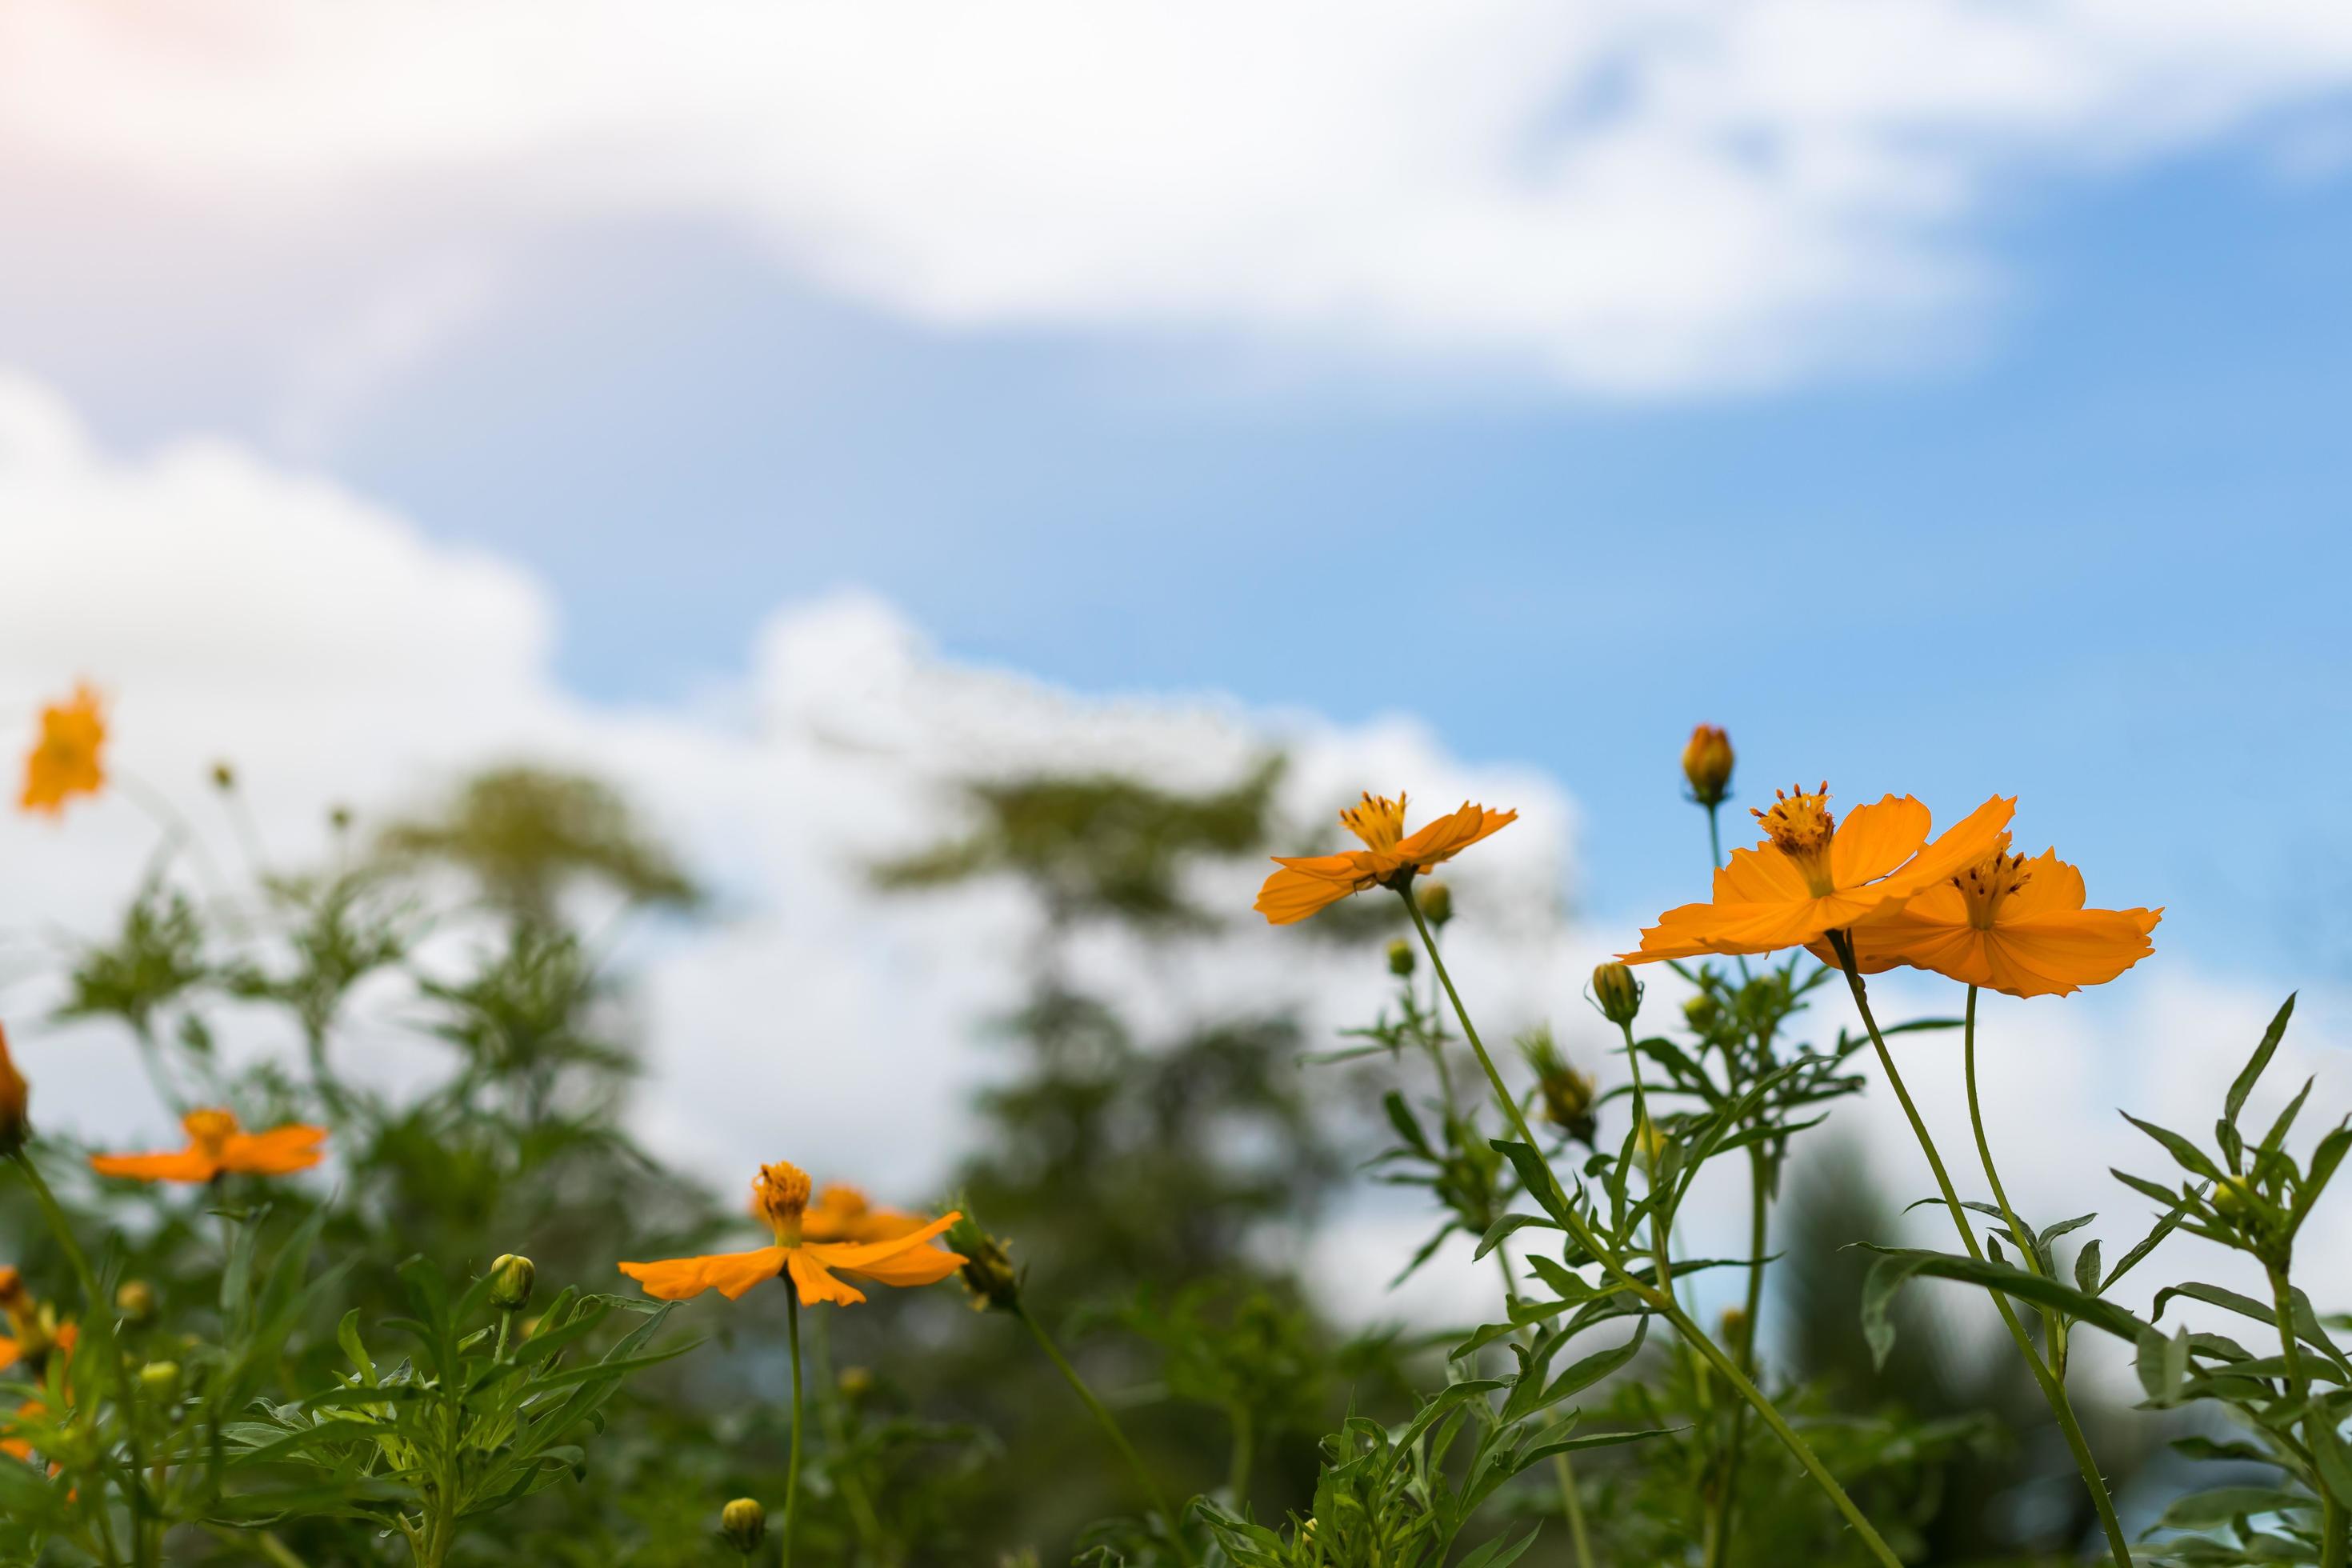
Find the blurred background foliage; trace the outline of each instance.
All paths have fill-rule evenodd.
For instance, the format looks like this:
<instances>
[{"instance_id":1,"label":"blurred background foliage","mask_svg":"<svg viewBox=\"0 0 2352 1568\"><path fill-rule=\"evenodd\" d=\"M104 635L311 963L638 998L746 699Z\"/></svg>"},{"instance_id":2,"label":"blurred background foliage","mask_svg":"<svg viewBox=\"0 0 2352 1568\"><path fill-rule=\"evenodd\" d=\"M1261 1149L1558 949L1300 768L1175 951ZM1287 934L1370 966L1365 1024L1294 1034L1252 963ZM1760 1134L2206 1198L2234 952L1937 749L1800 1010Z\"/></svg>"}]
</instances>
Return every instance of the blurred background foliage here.
<instances>
[{"instance_id":1,"label":"blurred background foliage","mask_svg":"<svg viewBox=\"0 0 2352 1568\"><path fill-rule=\"evenodd\" d=\"M109 1266L163 1302L152 1342L214 1333L226 1255L214 1208L244 1215L270 1247L315 1226L318 1260L347 1268L334 1299L371 1321L401 1310L404 1260L433 1259L460 1286L505 1252L529 1253L542 1282L608 1289L614 1258L709 1250L740 1234L740 1194L709 1192L662 1166L625 1130L639 1045L607 931L639 910L700 919L701 889L617 794L597 780L512 765L380 827L342 823L328 864L267 873L237 898L199 897L163 858L115 931L71 955L58 1016L120 1025L168 1105L233 1104L249 1125L316 1119L331 1129L332 1178L101 1193L73 1159L52 1163L81 1234L113 1237ZM971 781L935 843L872 869L876 885L908 900L982 879L1016 886L1035 912L1020 1004L972 1027L996 1058L952 1191L1011 1248L1026 1305L1116 1411L1162 1489L1273 1523L1312 1505L1321 1441L1351 1415L1397 1422L1444 1376L1444 1347L1474 1324L1352 1330L1330 1321L1296 1260L1334 1201L1370 1192L1366 1167L1391 1136L1376 1108L1410 1066L1394 1047L1308 1067L1327 1048L1279 1010L1150 1026L1076 979L1069 944L1106 926L1154 948L1195 941L1232 918L1197 899L1200 877L1303 838L1275 820L1276 757L1222 788L1191 795L1092 774ZM850 1566L1155 1561L1136 1486L1020 1325L942 1289L881 1292L856 1311L811 1313L814 1419L798 1539L802 1562ZM2056 1562L2091 1540L2093 1523L2044 1409L2015 1363L1946 1324L1927 1289L1899 1300L1894 1355L1877 1369L1857 1330L1865 1263L1846 1243L1896 1232L1894 1194L1832 1131L1793 1169L1760 1343L1765 1377L1912 1561L1930 1564ZM709 1342L625 1384L572 1473L480 1523L451 1563L669 1565L733 1561L715 1533L720 1504L739 1495L781 1502L788 1384L782 1309L756 1294L733 1310L707 1299L677 1314L667 1331ZM1593 1452L1578 1473L1600 1562L1685 1562L1694 1447L1670 1440ZM1753 1426L1739 1475L1742 1562L1862 1562L1818 1494ZM403 1543L363 1521L331 1515L172 1535L172 1563L405 1563ZM1705 1418L1688 1362L1655 1342L1587 1403L1601 1426L1685 1428ZM347 1070L383 1026L356 1022L362 991L400 979L402 1024L438 1044L431 1068L388 1095ZM68 1294L67 1267L19 1186L0 1186L0 1252L50 1297ZM1503 1493L1496 1516L1543 1523L1526 1563L1569 1562L1558 1491L1534 1471ZM2123 1496L2163 1435L2091 1404L2085 1419ZM290 1382L322 1382L344 1363L325 1310L296 1325L279 1354ZM1359 900L1317 931L1358 945L1372 975L1395 922L1387 900ZM215 1042L260 1011L290 1021L293 1049L257 1059ZM1380 1197L1443 1221L1439 1201L1408 1184ZM1597 1147L1624 1137L1628 1107L1601 1104ZM1377 1281L1363 1283L1349 1320L1381 1318Z\"/></svg>"}]
</instances>

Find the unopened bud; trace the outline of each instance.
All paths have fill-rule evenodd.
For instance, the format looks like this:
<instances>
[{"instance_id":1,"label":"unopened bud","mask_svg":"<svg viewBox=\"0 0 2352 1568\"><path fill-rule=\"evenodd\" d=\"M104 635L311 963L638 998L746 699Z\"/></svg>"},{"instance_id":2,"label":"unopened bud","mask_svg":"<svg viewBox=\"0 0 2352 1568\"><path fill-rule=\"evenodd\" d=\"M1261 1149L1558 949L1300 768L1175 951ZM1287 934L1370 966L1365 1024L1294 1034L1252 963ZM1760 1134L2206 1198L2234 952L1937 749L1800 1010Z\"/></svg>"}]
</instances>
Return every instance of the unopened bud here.
<instances>
[{"instance_id":1,"label":"unopened bud","mask_svg":"<svg viewBox=\"0 0 2352 1568\"><path fill-rule=\"evenodd\" d=\"M854 1401L862 1397L873 1390L875 1380L871 1370L862 1365L851 1365L844 1368L837 1377L837 1389L844 1398Z\"/></svg>"},{"instance_id":2,"label":"unopened bud","mask_svg":"<svg viewBox=\"0 0 2352 1568\"><path fill-rule=\"evenodd\" d=\"M946 1236L950 1247L966 1258L959 1272L976 1310L1016 1310L1019 1306L1020 1279L1004 1243L982 1228L967 1211Z\"/></svg>"},{"instance_id":3,"label":"unopened bud","mask_svg":"<svg viewBox=\"0 0 2352 1568\"><path fill-rule=\"evenodd\" d=\"M157 1314L157 1300L152 1288L144 1280L132 1279L122 1282L117 1292L116 1304L118 1313L123 1321L132 1326L143 1326L153 1321Z\"/></svg>"},{"instance_id":4,"label":"unopened bud","mask_svg":"<svg viewBox=\"0 0 2352 1568\"><path fill-rule=\"evenodd\" d=\"M2261 1202L2249 1179L2241 1175L2224 1174L2211 1191L2211 1203L2218 1213L2231 1219L2242 1221L2261 1213Z\"/></svg>"},{"instance_id":5,"label":"unopened bud","mask_svg":"<svg viewBox=\"0 0 2352 1568\"><path fill-rule=\"evenodd\" d=\"M0 1157L14 1155L22 1148L29 1133L28 1106L29 1089L25 1079L16 1068L7 1047L5 1029L0 1029Z\"/></svg>"},{"instance_id":6,"label":"unopened bud","mask_svg":"<svg viewBox=\"0 0 2352 1568\"><path fill-rule=\"evenodd\" d=\"M1682 766L1696 802L1711 808L1725 800L1735 766L1735 753L1724 729L1702 723L1695 728L1683 753Z\"/></svg>"},{"instance_id":7,"label":"unopened bud","mask_svg":"<svg viewBox=\"0 0 2352 1568\"><path fill-rule=\"evenodd\" d=\"M330 809L329 817L330 826L338 833L348 831L352 825L354 819L353 811L347 805L338 805Z\"/></svg>"},{"instance_id":8,"label":"unopened bud","mask_svg":"<svg viewBox=\"0 0 2352 1568\"><path fill-rule=\"evenodd\" d=\"M1693 1030L1702 1035L1710 1033L1721 1017L1721 1006L1711 992L1702 992L1693 995L1685 1002L1683 1010L1686 1020Z\"/></svg>"},{"instance_id":9,"label":"unopened bud","mask_svg":"<svg viewBox=\"0 0 2352 1568\"><path fill-rule=\"evenodd\" d=\"M1724 1309L1719 1318L1717 1337L1722 1345L1732 1352L1735 1357L1742 1360L1746 1358L1749 1322L1744 1308L1734 1306Z\"/></svg>"},{"instance_id":10,"label":"unopened bud","mask_svg":"<svg viewBox=\"0 0 2352 1568\"><path fill-rule=\"evenodd\" d=\"M1449 885L1441 881L1429 881L1417 891L1418 902L1426 920L1432 926L1442 928L1451 921L1454 913Z\"/></svg>"},{"instance_id":11,"label":"unopened bud","mask_svg":"<svg viewBox=\"0 0 2352 1568\"><path fill-rule=\"evenodd\" d=\"M1387 963L1391 973L1400 978L1410 976L1416 967L1417 954L1412 945L1402 938L1391 942L1387 950Z\"/></svg>"},{"instance_id":12,"label":"unopened bud","mask_svg":"<svg viewBox=\"0 0 2352 1568\"><path fill-rule=\"evenodd\" d=\"M765 1538L766 1514L763 1506L754 1499L740 1498L727 1503L721 1510L720 1535L731 1549L747 1556L757 1551Z\"/></svg>"},{"instance_id":13,"label":"unopened bud","mask_svg":"<svg viewBox=\"0 0 2352 1568\"><path fill-rule=\"evenodd\" d=\"M488 1301L493 1307L505 1311L518 1311L530 1301L535 1281L535 1269L530 1258L509 1254L499 1257L491 1266Z\"/></svg>"},{"instance_id":14,"label":"unopened bud","mask_svg":"<svg viewBox=\"0 0 2352 1568\"><path fill-rule=\"evenodd\" d=\"M226 792L234 790L236 784L236 774L233 764L224 760L214 763L211 771L211 780L216 789Z\"/></svg>"},{"instance_id":15,"label":"unopened bud","mask_svg":"<svg viewBox=\"0 0 2352 1568\"><path fill-rule=\"evenodd\" d=\"M1595 998L1603 1015L1612 1022L1622 1026L1631 1024L1639 1012L1643 989L1629 967L1622 963L1612 961L1597 966L1592 973L1591 983Z\"/></svg>"},{"instance_id":16,"label":"unopened bud","mask_svg":"<svg viewBox=\"0 0 2352 1568\"><path fill-rule=\"evenodd\" d=\"M147 1363L139 1372L139 1381L142 1394L159 1404L170 1404L177 1398L181 1387L182 1370L178 1363L167 1360Z\"/></svg>"},{"instance_id":17,"label":"unopened bud","mask_svg":"<svg viewBox=\"0 0 2352 1568\"><path fill-rule=\"evenodd\" d=\"M1594 1114L1595 1087L1592 1079L1569 1064L1547 1025L1520 1035L1518 1044L1537 1079L1546 1120L1577 1140L1591 1145L1597 1131Z\"/></svg>"},{"instance_id":18,"label":"unopened bud","mask_svg":"<svg viewBox=\"0 0 2352 1568\"><path fill-rule=\"evenodd\" d=\"M1646 1174L1654 1174L1667 1149L1667 1137L1655 1124L1645 1118L1638 1126L1634 1142L1634 1159L1639 1168Z\"/></svg>"}]
</instances>

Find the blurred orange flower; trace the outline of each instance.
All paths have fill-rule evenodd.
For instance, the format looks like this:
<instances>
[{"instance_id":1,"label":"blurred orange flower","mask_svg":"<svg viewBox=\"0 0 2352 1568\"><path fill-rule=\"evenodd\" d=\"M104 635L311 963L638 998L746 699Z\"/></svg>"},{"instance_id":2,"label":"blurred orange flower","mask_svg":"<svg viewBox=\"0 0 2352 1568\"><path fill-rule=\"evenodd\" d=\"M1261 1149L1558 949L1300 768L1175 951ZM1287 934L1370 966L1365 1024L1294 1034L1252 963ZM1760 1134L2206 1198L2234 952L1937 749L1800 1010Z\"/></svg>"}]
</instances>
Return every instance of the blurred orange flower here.
<instances>
[{"instance_id":1,"label":"blurred orange flower","mask_svg":"<svg viewBox=\"0 0 2352 1568\"><path fill-rule=\"evenodd\" d=\"M28 1086L14 1063L8 1048L5 1027L0 1027L0 1156L13 1154L23 1146L29 1131L28 1117Z\"/></svg>"},{"instance_id":2,"label":"blurred orange flower","mask_svg":"<svg viewBox=\"0 0 2352 1568\"><path fill-rule=\"evenodd\" d=\"M2032 859L2008 852L2009 835L2003 834L1991 852L1975 864L1916 896L1898 911L1874 920L1852 933L1857 967L1867 974L1906 964L2020 997L2064 994L2112 979L2153 952L2151 935L2162 910L2086 910L2086 891L2081 873L2050 849ZM1826 941L1809 945L1824 963L1838 963Z\"/></svg>"},{"instance_id":3,"label":"blurred orange flower","mask_svg":"<svg viewBox=\"0 0 2352 1568\"><path fill-rule=\"evenodd\" d=\"M100 1174L140 1180L204 1184L227 1173L274 1175L289 1173L317 1165L324 1156L320 1147L328 1135L324 1128L292 1123L258 1133L243 1132L235 1115L226 1110L207 1109L191 1111L182 1119L191 1143L184 1150L168 1152L92 1156L90 1165Z\"/></svg>"},{"instance_id":4,"label":"blurred orange flower","mask_svg":"<svg viewBox=\"0 0 2352 1568\"><path fill-rule=\"evenodd\" d=\"M1295 923L1352 894L1377 886L1395 886L1405 873L1423 874L1517 819L1515 811L1496 812L1468 803L1407 837L1403 831L1407 797L1402 794L1394 801L1364 794L1361 805L1341 811L1339 819L1367 848L1318 857L1274 858L1281 868L1267 877L1253 907L1273 924Z\"/></svg>"},{"instance_id":5,"label":"blurred orange flower","mask_svg":"<svg viewBox=\"0 0 2352 1568\"><path fill-rule=\"evenodd\" d=\"M829 1184L818 1191L803 1219L803 1238L816 1243L868 1242L896 1239L923 1226L927 1223L920 1215L900 1210L874 1207L860 1188L842 1184Z\"/></svg>"},{"instance_id":6,"label":"blurred orange flower","mask_svg":"<svg viewBox=\"0 0 2352 1568\"><path fill-rule=\"evenodd\" d=\"M893 1237L864 1242L821 1242L812 1236L811 1180L799 1167L781 1162L763 1166L752 1187L755 1212L771 1226L776 1245L747 1252L647 1262L622 1262L617 1267L656 1299L679 1301L715 1289L732 1301L764 1280L789 1276L803 1307L829 1301L844 1305L865 1301L864 1293L835 1275L835 1270L894 1287L933 1284L955 1272L965 1260L961 1255L928 1245L962 1216L953 1213Z\"/></svg>"},{"instance_id":7,"label":"blurred orange flower","mask_svg":"<svg viewBox=\"0 0 2352 1568\"><path fill-rule=\"evenodd\" d=\"M94 689L82 683L68 700L46 707L42 711L40 736L26 757L26 780L20 803L23 809L58 815L71 795L98 793L106 782L101 752L108 733L100 700Z\"/></svg>"},{"instance_id":8,"label":"blurred orange flower","mask_svg":"<svg viewBox=\"0 0 2352 1568\"><path fill-rule=\"evenodd\" d=\"M1727 865L1715 873L1712 900L1666 910L1656 926L1644 931L1640 950L1620 955L1628 963L1706 955L1760 953L1816 942L1831 931L1850 928L1898 907L1916 894L1979 860L1993 848L2014 809L2014 800L1993 797L1931 844L1929 809L1911 796L1891 796L1853 810L1841 826L1829 810L1827 784L1815 792L1780 793L1771 807L1753 811L1768 836L1756 848L1733 850Z\"/></svg>"}]
</instances>

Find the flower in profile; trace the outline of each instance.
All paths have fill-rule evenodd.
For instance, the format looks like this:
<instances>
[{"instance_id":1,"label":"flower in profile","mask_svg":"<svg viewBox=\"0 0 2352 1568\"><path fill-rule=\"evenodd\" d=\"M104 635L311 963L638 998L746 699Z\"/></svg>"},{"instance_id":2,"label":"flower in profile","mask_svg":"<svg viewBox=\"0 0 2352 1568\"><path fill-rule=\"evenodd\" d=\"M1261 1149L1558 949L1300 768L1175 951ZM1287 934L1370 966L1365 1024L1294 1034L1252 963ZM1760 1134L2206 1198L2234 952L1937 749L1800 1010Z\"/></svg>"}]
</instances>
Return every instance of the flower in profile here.
<instances>
[{"instance_id":1,"label":"flower in profile","mask_svg":"<svg viewBox=\"0 0 2352 1568\"><path fill-rule=\"evenodd\" d=\"M803 1226L803 1239L819 1243L850 1242L864 1243L896 1239L921 1227L927 1223L920 1215L872 1205L862 1189L841 1184L829 1184L818 1191L805 1215Z\"/></svg>"},{"instance_id":2,"label":"flower in profile","mask_svg":"<svg viewBox=\"0 0 2352 1568\"><path fill-rule=\"evenodd\" d=\"M2013 812L2015 800L1993 797L1931 843L1929 809L1912 796L1893 796L1854 809L1841 825L1829 810L1827 784L1816 791L1779 792L1771 807L1753 811L1768 836L1755 849L1733 849L1728 864L1715 873L1712 900L1666 910L1656 926L1644 930L1640 949L1620 956L1628 963L1717 954L1760 953L1810 943L1896 909L1925 889L1946 880L1991 852Z\"/></svg>"},{"instance_id":3,"label":"flower in profile","mask_svg":"<svg viewBox=\"0 0 2352 1568\"><path fill-rule=\"evenodd\" d=\"M1967 984L2021 997L2065 994L2113 979L2154 951L2150 933L2161 919L2162 910L2086 910L2086 889L2079 870L2049 849L2034 858L2009 852L2009 835L2002 834L1990 854L1916 896L1899 910L1853 930L1853 940L1857 968L1869 974L1904 964L1931 971ZM1810 946L1826 963L1838 962L1824 942Z\"/></svg>"},{"instance_id":4,"label":"flower in profile","mask_svg":"<svg viewBox=\"0 0 2352 1568\"><path fill-rule=\"evenodd\" d=\"M36 1300L16 1267L0 1265L0 1317L5 1317L9 1333L0 1337L0 1371L23 1362L37 1373L54 1352L70 1357L78 1333L75 1324L59 1322L54 1306Z\"/></svg>"},{"instance_id":5,"label":"flower in profile","mask_svg":"<svg viewBox=\"0 0 2352 1568\"><path fill-rule=\"evenodd\" d=\"M315 1166L324 1158L320 1147L328 1135L325 1128L292 1123L257 1133L245 1133L234 1114L223 1109L191 1110L182 1121L191 1142L183 1150L166 1152L92 1156L90 1165L99 1174L139 1180L204 1184L227 1173L267 1175L286 1174Z\"/></svg>"},{"instance_id":6,"label":"flower in profile","mask_svg":"<svg viewBox=\"0 0 2352 1568\"><path fill-rule=\"evenodd\" d=\"M1517 819L1515 811L1495 812L1469 802L1408 836L1403 832L1407 797L1402 794L1395 800L1365 795L1360 805L1341 811L1339 819L1366 848L1318 857L1274 858L1281 868L1267 877L1253 907L1273 924L1295 923L1352 894L1377 886L1401 886L1411 875L1429 873L1433 868Z\"/></svg>"},{"instance_id":7,"label":"flower in profile","mask_svg":"<svg viewBox=\"0 0 2352 1568\"><path fill-rule=\"evenodd\" d=\"M41 714L40 735L26 757L26 780L20 802L23 809L59 815L66 801L76 795L97 795L106 783L102 754L107 730L101 701L94 688L82 683L68 700L45 707Z\"/></svg>"},{"instance_id":8,"label":"flower in profile","mask_svg":"<svg viewBox=\"0 0 2352 1568\"><path fill-rule=\"evenodd\" d=\"M732 1301L765 1279L790 1277L803 1306L830 1301L845 1305L865 1301L866 1296L834 1271L895 1287L933 1284L955 1272L966 1260L960 1255L928 1245L961 1217L953 1213L888 1238L862 1242L820 1242L810 1236L812 1184L808 1174L787 1162L763 1165L752 1186L755 1210L771 1226L775 1245L752 1251L658 1261L619 1263L620 1271L639 1282L648 1295L666 1300L688 1300L714 1289Z\"/></svg>"}]
</instances>

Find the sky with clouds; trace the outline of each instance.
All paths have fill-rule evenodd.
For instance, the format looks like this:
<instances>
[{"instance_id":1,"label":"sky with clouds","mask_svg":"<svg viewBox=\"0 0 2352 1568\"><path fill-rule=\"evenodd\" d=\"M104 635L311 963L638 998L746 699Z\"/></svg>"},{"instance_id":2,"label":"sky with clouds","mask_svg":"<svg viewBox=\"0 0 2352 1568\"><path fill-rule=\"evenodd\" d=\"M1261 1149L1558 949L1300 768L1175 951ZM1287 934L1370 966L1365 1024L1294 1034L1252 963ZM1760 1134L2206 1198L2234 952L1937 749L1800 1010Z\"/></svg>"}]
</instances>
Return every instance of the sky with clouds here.
<instances>
[{"instance_id":1,"label":"sky with clouds","mask_svg":"<svg viewBox=\"0 0 2352 1568\"><path fill-rule=\"evenodd\" d=\"M716 872L735 917L654 955L656 1136L731 1154L762 1130L685 1131L775 1055L747 999L788 974L831 1031L919 1052L941 1086L909 1182L935 1170L973 1066L957 1031L996 984L961 910L885 911L858 901L848 850L902 841L957 770L1076 753L1181 773L1278 739L1300 750L1287 805L1303 818L1363 782L1521 805L1479 964L1502 1012L1571 1014L1581 966L1695 884L1703 850L1672 762L1693 721L1730 725L1751 799L1771 780L1830 778L1847 800L1915 790L1948 816L1994 792L2021 794L2020 834L2084 862L2095 900L2168 906L2158 957L2113 994L2020 1015L2020 1038L2066 1044L2089 1080L2193 1094L2200 1063L2242 1050L2278 994L2344 982L2352 664L2340 587L2351 561L2352 12L2331 0L1657 0L1638 4L766 5L730 0L9 0L0 30L0 698L19 706L85 672L119 693L124 757L161 780L232 751L287 822L330 798L403 800L474 758L525 746L614 772ZM111 805L62 832L7 826L12 926L65 929L101 915L142 828ZM1363 992L1240 937L1197 958L1226 995L1287 984L1341 1016ZM894 1068L860 1047L811 1068L852 1106L892 1090ZM50 1091L89 1119L110 1114L96 1079ZM812 872L812 831L844 851Z\"/></svg>"}]
</instances>

